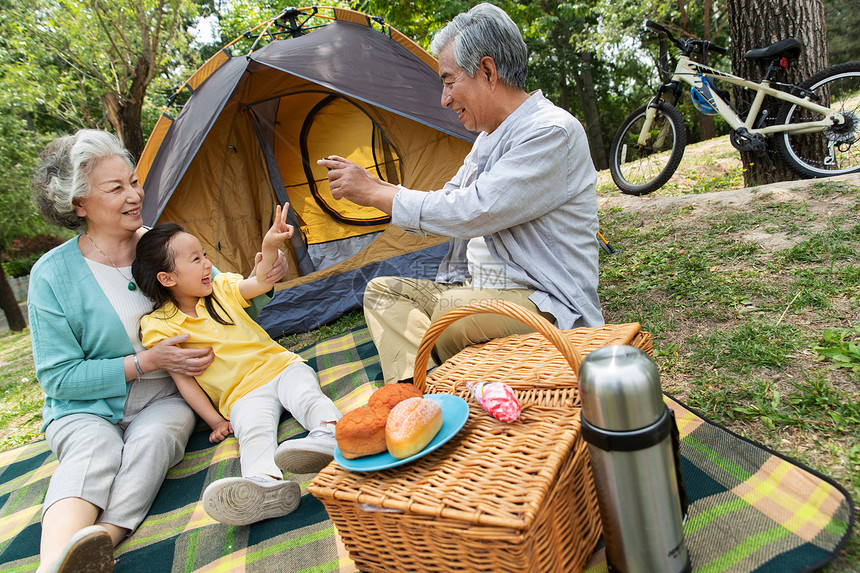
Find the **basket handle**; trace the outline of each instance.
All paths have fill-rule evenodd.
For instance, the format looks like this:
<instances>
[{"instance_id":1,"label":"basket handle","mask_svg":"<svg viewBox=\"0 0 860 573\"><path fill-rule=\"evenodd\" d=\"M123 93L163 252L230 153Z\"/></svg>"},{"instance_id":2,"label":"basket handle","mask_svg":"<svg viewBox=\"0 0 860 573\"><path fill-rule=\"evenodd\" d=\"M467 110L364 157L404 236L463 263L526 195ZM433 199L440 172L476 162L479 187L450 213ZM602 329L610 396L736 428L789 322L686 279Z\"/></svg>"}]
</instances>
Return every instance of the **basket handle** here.
<instances>
[{"instance_id":1,"label":"basket handle","mask_svg":"<svg viewBox=\"0 0 860 573\"><path fill-rule=\"evenodd\" d=\"M485 313L502 315L519 321L545 336L562 354L576 375L582 359L581 353L570 343L554 325L541 316L515 303L497 299L476 301L450 310L440 317L429 326L422 339L415 359L413 377L414 385L424 392L426 388L426 374L430 353L436 341L444 330L450 325L458 320L472 315Z\"/></svg>"}]
</instances>

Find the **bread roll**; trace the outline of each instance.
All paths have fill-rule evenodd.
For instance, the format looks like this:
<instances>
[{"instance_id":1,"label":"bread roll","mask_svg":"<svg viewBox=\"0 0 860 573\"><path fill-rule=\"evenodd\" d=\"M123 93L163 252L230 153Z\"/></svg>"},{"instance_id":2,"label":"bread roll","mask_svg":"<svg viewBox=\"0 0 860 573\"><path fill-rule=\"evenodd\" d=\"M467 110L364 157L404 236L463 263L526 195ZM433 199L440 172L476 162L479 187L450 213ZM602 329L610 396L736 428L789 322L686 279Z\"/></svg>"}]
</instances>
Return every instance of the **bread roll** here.
<instances>
[{"instance_id":1,"label":"bread roll","mask_svg":"<svg viewBox=\"0 0 860 573\"><path fill-rule=\"evenodd\" d=\"M385 385L376 390L370 397L368 403L369 406L384 406L390 410L400 402L406 399L414 397L423 397L423 393L418 388L411 384L405 383L394 383Z\"/></svg>"},{"instance_id":2,"label":"bread roll","mask_svg":"<svg viewBox=\"0 0 860 573\"><path fill-rule=\"evenodd\" d=\"M335 436L338 447L344 458L352 459L385 452L387 448L385 430L389 409L382 407L361 406L345 414L336 424Z\"/></svg>"},{"instance_id":3,"label":"bread roll","mask_svg":"<svg viewBox=\"0 0 860 573\"><path fill-rule=\"evenodd\" d=\"M405 400L397 404L389 413L385 430L386 442L389 453L395 458L402 459L409 457L419 452L427 446L439 431L443 422L443 417L441 407L437 402L429 399L414 397Z\"/></svg>"}]
</instances>

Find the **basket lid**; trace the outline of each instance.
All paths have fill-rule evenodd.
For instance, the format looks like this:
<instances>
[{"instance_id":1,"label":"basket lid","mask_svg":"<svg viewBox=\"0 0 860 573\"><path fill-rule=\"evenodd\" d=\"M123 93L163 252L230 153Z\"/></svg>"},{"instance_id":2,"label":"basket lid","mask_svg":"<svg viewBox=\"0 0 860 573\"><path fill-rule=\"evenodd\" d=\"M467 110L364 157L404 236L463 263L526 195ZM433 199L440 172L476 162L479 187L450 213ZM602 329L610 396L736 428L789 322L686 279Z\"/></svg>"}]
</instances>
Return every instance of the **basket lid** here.
<instances>
[{"instance_id":1,"label":"basket lid","mask_svg":"<svg viewBox=\"0 0 860 573\"><path fill-rule=\"evenodd\" d=\"M491 417L470 398L470 416L460 433L440 448L406 465L380 471L356 472L331 464L314 477L307 490L322 500L337 500L359 504L363 511L392 511L408 515L440 518L465 524L525 530L531 526L539 514L563 467L571 464L576 451L583 456L586 447L581 435L577 409L535 407L530 415L528 407L516 423L506 424Z\"/></svg>"}]
</instances>

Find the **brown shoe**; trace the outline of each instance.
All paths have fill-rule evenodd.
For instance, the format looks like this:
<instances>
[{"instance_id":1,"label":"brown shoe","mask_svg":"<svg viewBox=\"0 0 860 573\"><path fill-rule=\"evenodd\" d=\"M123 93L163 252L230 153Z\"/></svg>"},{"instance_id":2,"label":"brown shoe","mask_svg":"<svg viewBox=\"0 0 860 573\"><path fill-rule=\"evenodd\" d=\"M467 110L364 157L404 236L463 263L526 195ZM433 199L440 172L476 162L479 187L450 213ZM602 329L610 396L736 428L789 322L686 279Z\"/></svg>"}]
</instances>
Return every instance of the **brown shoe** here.
<instances>
[{"instance_id":1,"label":"brown shoe","mask_svg":"<svg viewBox=\"0 0 860 573\"><path fill-rule=\"evenodd\" d=\"M113 543L109 534L106 529L98 525L93 525L80 530L72 536L63 549L59 557L50 569L49 573L109 573L113 571L114 562L113 551Z\"/></svg>"}]
</instances>

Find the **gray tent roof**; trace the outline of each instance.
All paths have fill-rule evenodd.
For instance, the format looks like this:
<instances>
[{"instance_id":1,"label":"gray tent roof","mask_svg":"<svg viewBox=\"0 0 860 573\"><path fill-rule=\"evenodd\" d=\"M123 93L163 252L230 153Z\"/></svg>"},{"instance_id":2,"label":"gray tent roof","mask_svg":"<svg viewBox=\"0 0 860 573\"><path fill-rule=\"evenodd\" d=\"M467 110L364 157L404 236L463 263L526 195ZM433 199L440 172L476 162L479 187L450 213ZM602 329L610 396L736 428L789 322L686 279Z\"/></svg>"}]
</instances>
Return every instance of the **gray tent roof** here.
<instances>
[{"instance_id":1,"label":"gray tent roof","mask_svg":"<svg viewBox=\"0 0 860 573\"><path fill-rule=\"evenodd\" d=\"M170 128L158 151L145 181L146 194L143 217L145 224L153 224L163 209L215 121L246 73L251 73L252 62L291 74L347 96L385 109L467 141L474 141L475 134L465 129L452 111L440 106L441 83L436 72L394 40L375 29L348 22L337 21L301 37L274 41L249 56L233 57L212 74L189 99Z\"/></svg>"}]
</instances>

